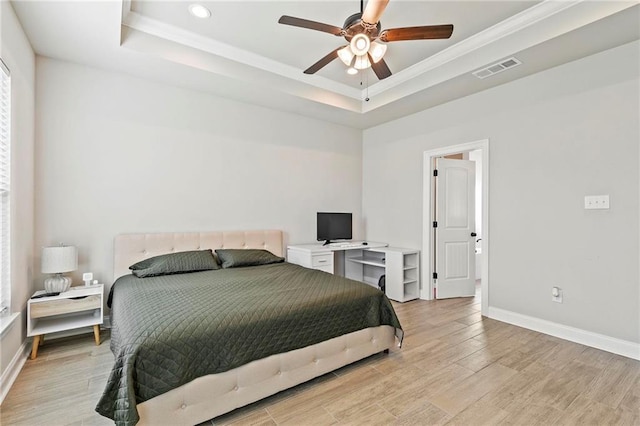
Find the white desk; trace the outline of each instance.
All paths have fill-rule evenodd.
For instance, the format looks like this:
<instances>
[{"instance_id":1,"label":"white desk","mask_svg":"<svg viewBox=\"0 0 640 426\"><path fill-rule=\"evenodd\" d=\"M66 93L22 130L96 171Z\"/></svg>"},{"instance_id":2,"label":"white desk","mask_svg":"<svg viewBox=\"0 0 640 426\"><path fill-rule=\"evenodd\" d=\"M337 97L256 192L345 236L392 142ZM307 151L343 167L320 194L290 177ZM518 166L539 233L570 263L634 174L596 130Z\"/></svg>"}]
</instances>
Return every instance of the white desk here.
<instances>
[{"instance_id":1,"label":"white desk","mask_svg":"<svg viewBox=\"0 0 640 426\"><path fill-rule=\"evenodd\" d=\"M389 246L386 243L370 242L366 245L360 244L363 242L351 242L349 246L337 245L343 243L324 245L320 243L301 244L291 245L287 246L287 261L296 264L312 269L316 269L341 276L345 276L345 260L344 252L350 250L365 250L371 248L377 248Z\"/></svg>"},{"instance_id":2,"label":"white desk","mask_svg":"<svg viewBox=\"0 0 640 426\"><path fill-rule=\"evenodd\" d=\"M401 302L412 300L419 297L419 250L389 247L387 243L369 242L367 245L352 243L348 246L330 245L324 246L320 243L292 245L287 247L287 261L291 263L360 281L377 288L380 277L385 274L386 280L386 293L389 298Z\"/></svg>"}]
</instances>

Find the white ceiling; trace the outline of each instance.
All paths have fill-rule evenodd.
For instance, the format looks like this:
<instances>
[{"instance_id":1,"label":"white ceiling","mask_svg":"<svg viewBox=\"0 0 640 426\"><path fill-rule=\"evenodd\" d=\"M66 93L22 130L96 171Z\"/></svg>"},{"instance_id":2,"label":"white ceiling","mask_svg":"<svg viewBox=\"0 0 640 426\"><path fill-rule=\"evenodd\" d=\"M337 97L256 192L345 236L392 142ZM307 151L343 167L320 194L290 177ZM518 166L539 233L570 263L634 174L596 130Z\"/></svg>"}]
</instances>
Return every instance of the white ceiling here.
<instances>
[{"instance_id":1,"label":"white ceiling","mask_svg":"<svg viewBox=\"0 0 640 426\"><path fill-rule=\"evenodd\" d=\"M289 15L341 27L348 16L359 11L358 1L198 1L211 10L211 19L198 19L188 13L187 6L197 1L17 1L12 4L37 54L95 67L125 72L140 77L211 93L228 98L314 117L358 128L366 128L409 114L640 38L640 8L637 1L584 0L550 1L419 1L391 0L381 20L382 28L444 24L452 23L455 28L451 39L390 42L385 59L394 75L380 82L371 69L351 77L340 60L335 60L313 76L301 72L337 47L346 44L343 38L316 31L277 24L280 15ZM518 58L522 65L483 80L472 77L471 72L511 56Z\"/></svg>"}]
</instances>

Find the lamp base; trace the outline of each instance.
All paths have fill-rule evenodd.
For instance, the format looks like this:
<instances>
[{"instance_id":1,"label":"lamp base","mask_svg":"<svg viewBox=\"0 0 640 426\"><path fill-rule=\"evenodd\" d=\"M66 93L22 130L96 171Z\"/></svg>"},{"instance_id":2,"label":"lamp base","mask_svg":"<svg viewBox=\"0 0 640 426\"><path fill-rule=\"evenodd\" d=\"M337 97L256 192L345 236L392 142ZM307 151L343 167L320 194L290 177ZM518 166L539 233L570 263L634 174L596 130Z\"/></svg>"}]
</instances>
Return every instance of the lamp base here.
<instances>
[{"instance_id":1,"label":"lamp base","mask_svg":"<svg viewBox=\"0 0 640 426\"><path fill-rule=\"evenodd\" d=\"M66 292L70 287L72 282L71 278L66 277L59 273L55 275L46 279L44 282L45 293L49 293Z\"/></svg>"}]
</instances>

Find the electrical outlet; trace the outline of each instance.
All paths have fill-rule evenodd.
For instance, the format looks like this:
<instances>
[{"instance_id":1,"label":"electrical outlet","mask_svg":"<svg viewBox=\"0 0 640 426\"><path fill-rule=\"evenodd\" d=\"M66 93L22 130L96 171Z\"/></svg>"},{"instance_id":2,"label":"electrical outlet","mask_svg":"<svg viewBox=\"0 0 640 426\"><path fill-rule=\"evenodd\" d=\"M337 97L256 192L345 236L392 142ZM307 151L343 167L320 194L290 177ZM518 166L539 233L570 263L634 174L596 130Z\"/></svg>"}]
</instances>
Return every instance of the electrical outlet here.
<instances>
[{"instance_id":1,"label":"electrical outlet","mask_svg":"<svg viewBox=\"0 0 640 426\"><path fill-rule=\"evenodd\" d=\"M610 207L609 195L596 195L592 196L584 196L584 209L609 209Z\"/></svg>"},{"instance_id":2,"label":"electrical outlet","mask_svg":"<svg viewBox=\"0 0 640 426\"><path fill-rule=\"evenodd\" d=\"M563 299L563 295L562 291L563 290L558 287L553 287L552 290L552 300L553 302L562 303Z\"/></svg>"}]
</instances>

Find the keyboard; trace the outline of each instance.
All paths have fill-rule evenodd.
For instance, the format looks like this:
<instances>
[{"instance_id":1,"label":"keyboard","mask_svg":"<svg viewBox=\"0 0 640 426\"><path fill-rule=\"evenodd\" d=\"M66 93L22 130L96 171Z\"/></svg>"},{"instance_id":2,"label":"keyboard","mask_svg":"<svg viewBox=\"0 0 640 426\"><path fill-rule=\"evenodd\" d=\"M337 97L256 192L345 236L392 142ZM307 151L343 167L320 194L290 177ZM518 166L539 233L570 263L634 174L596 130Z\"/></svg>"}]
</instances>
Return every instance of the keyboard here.
<instances>
[{"instance_id":1,"label":"keyboard","mask_svg":"<svg viewBox=\"0 0 640 426\"><path fill-rule=\"evenodd\" d=\"M360 242L358 243L330 243L329 245L330 247L343 248L353 248L362 246L362 243Z\"/></svg>"}]
</instances>

